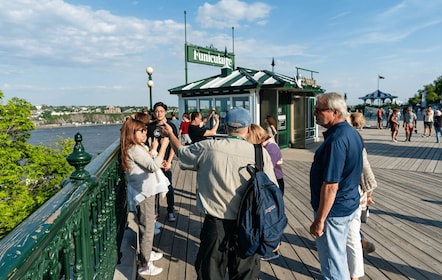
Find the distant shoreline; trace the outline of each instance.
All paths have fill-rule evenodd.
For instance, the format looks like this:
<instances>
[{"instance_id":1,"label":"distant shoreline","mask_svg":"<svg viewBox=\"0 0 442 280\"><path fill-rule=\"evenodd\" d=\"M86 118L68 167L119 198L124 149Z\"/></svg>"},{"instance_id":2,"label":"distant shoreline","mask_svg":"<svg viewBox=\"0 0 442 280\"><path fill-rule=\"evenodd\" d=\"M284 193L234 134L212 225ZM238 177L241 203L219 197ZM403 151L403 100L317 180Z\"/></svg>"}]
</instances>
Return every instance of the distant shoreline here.
<instances>
[{"instance_id":1,"label":"distant shoreline","mask_svg":"<svg viewBox=\"0 0 442 280\"><path fill-rule=\"evenodd\" d=\"M39 125L35 125L35 129L39 129L58 128L66 128L79 127L83 127L102 126L108 126L123 125L118 123L114 123L112 124L80 124L82 125L66 124L62 125L58 124L53 124Z\"/></svg>"}]
</instances>

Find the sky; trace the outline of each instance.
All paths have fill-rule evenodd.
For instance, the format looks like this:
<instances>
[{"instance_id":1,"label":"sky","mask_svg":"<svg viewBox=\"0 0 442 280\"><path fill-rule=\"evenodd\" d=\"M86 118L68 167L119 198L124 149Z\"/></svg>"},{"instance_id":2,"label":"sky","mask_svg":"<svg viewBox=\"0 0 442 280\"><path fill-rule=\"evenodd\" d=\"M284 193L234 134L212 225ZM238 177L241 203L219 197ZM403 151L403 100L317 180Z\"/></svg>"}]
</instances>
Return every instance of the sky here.
<instances>
[{"instance_id":1,"label":"sky","mask_svg":"<svg viewBox=\"0 0 442 280\"><path fill-rule=\"evenodd\" d=\"M136 0L0 0L0 89L5 95L3 102L15 97L23 98L35 105L78 105L149 106L146 67L153 67L152 79L154 83L152 90L153 102L161 101L171 106L178 106L178 96L169 94L168 89L185 84L184 42L186 36L188 43L204 47L209 46L235 53L235 66L270 71L273 57L275 62L274 72L294 77L297 67L316 71L313 77L324 90L347 94L348 105L362 104L361 97L378 89L397 96L399 102L405 102L425 86L433 83L442 73L442 0L372 0L368 1L332 0L265 0L261 1L235 0L202 1L194 0ZM188 63L188 83L219 74L221 70L217 67ZM307 77L311 73L300 71ZM386 79L378 79L379 74Z\"/></svg>"}]
</instances>

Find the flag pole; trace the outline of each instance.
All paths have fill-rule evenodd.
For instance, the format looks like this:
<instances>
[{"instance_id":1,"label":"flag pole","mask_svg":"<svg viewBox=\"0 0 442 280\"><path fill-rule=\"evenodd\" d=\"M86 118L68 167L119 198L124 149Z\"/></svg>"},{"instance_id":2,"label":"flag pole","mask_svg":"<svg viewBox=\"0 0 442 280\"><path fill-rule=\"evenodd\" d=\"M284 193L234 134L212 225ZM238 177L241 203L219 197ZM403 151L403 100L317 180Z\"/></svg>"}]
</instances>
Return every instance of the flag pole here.
<instances>
[{"instance_id":1,"label":"flag pole","mask_svg":"<svg viewBox=\"0 0 442 280\"><path fill-rule=\"evenodd\" d=\"M189 83L188 82L188 64L187 59L188 61L187 52L187 32L186 9L184 12L184 28L185 42L185 46L184 50L185 54L184 56L185 62L185 84Z\"/></svg>"},{"instance_id":2,"label":"flag pole","mask_svg":"<svg viewBox=\"0 0 442 280\"><path fill-rule=\"evenodd\" d=\"M378 75L377 82L377 90L379 93L379 85L380 75Z\"/></svg>"}]
</instances>

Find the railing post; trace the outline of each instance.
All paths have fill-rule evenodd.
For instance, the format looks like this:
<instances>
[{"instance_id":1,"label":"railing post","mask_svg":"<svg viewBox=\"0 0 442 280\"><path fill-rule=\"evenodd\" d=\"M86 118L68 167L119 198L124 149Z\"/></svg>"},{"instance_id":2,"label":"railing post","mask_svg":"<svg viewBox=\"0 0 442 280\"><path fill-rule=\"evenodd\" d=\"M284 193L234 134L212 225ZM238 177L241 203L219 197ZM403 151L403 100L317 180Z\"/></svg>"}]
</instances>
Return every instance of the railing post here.
<instances>
[{"instance_id":1,"label":"railing post","mask_svg":"<svg viewBox=\"0 0 442 280\"><path fill-rule=\"evenodd\" d=\"M76 170L71 174L70 179L79 180L85 180L90 178L90 174L84 169L86 165L90 163L92 156L84 150L82 143L82 137L80 133L77 133L74 138L76 143L75 143L73 151L67 158L67 160L71 166L75 167Z\"/></svg>"},{"instance_id":2,"label":"railing post","mask_svg":"<svg viewBox=\"0 0 442 280\"><path fill-rule=\"evenodd\" d=\"M82 135L78 131L74 138L75 142L73 152L67 156L67 160L71 166L75 167L75 171L71 174L70 179L76 181L84 181L82 184L89 186L89 195L82 202L79 211L80 214L76 230L74 232L74 239L76 254L77 255L76 264L74 268L74 272L76 276L76 279L83 280L92 279L94 274L93 270L92 257L90 250L92 247L90 236L91 235L90 228L90 211L91 197L92 193L90 187L96 183L91 178L90 173L84 169L91 161L92 156L88 153L85 150L82 143Z\"/></svg>"}]
</instances>

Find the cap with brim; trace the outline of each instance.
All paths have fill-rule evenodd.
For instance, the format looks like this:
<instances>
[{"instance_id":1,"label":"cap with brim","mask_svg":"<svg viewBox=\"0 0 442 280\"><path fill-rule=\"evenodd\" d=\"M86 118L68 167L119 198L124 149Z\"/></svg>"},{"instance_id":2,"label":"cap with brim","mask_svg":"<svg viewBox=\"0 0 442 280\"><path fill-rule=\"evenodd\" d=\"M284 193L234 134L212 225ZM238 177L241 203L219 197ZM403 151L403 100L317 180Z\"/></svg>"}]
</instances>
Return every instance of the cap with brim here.
<instances>
[{"instance_id":1,"label":"cap with brim","mask_svg":"<svg viewBox=\"0 0 442 280\"><path fill-rule=\"evenodd\" d=\"M225 122L228 127L234 129L238 129L248 127L251 123L251 119L249 111L241 107L236 107L231 109L231 110L227 112Z\"/></svg>"}]
</instances>

